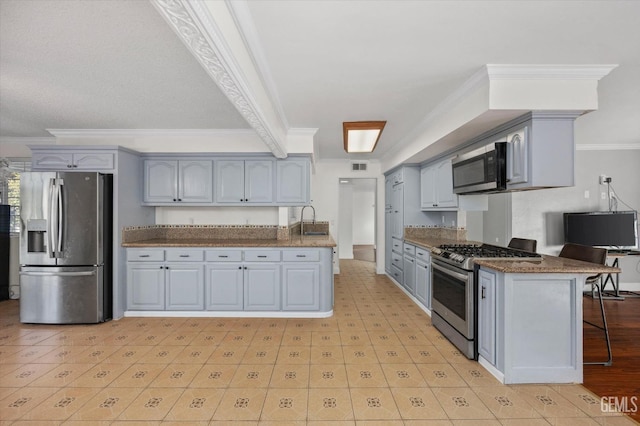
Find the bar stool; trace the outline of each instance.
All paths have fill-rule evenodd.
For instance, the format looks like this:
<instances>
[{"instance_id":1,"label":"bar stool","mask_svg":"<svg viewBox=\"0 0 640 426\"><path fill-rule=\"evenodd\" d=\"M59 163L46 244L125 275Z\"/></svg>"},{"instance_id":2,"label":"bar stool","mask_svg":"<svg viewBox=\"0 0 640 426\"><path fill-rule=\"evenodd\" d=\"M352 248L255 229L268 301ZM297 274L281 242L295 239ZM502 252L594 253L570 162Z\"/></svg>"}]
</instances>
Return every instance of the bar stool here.
<instances>
[{"instance_id":1,"label":"bar stool","mask_svg":"<svg viewBox=\"0 0 640 426\"><path fill-rule=\"evenodd\" d=\"M589 246L585 246L577 244L567 243L563 247L558 257L567 258L605 265L607 256L607 250L602 248L597 248ZM586 285L591 285L591 289L597 289L603 325L602 326L583 320L585 323L604 331L607 346L608 356L608 360L599 362L584 362L584 364L612 366L612 355L610 338L605 313L602 294L601 281L601 273L593 276L588 277L585 282Z\"/></svg>"},{"instance_id":2,"label":"bar stool","mask_svg":"<svg viewBox=\"0 0 640 426\"><path fill-rule=\"evenodd\" d=\"M511 238L511 239L508 245L509 248L513 248L525 251L534 253L536 252L537 240L518 238Z\"/></svg>"}]
</instances>

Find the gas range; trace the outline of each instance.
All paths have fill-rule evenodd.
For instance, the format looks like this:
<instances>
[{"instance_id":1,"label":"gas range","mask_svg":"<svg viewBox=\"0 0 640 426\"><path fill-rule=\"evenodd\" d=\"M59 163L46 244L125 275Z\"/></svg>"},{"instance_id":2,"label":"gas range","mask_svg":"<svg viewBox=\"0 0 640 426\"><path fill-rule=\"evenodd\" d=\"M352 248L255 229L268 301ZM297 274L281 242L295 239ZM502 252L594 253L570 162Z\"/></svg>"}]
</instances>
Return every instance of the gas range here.
<instances>
[{"instance_id":1,"label":"gas range","mask_svg":"<svg viewBox=\"0 0 640 426\"><path fill-rule=\"evenodd\" d=\"M465 270L473 271L474 263L474 259L493 260L505 260L509 259L527 261L542 261L542 257L540 254L487 244L453 244L449 245L442 245L437 248L432 249L432 256L440 260Z\"/></svg>"}]
</instances>

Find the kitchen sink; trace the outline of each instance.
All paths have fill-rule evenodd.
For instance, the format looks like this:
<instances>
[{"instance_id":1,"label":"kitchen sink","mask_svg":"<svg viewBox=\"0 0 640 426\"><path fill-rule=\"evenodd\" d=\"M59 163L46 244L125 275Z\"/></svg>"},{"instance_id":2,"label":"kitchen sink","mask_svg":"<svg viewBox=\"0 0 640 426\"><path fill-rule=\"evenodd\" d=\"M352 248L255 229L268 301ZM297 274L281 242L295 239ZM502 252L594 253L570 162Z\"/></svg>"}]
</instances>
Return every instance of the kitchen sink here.
<instances>
[{"instance_id":1,"label":"kitchen sink","mask_svg":"<svg viewBox=\"0 0 640 426\"><path fill-rule=\"evenodd\" d=\"M327 236L328 234L328 232L316 231L305 231L304 234L306 236Z\"/></svg>"}]
</instances>

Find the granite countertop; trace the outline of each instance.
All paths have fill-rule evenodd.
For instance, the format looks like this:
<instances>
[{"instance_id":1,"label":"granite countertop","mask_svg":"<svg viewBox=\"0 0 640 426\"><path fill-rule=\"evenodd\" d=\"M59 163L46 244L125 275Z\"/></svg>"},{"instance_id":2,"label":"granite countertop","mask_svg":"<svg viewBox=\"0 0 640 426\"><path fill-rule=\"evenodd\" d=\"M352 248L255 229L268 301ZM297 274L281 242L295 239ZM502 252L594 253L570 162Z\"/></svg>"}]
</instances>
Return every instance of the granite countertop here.
<instances>
[{"instance_id":1,"label":"granite countertop","mask_svg":"<svg viewBox=\"0 0 640 426\"><path fill-rule=\"evenodd\" d=\"M267 247L271 248L284 247L335 247L336 243L330 235L324 236L293 236L289 239L284 240L270 239L233 239L179 238L158 238L122 243L122 247L134 247L138 248L149 247L199 247L203 248L214 247Z\"/></svg>"},{"instance_id":2,"label":"granite countertop","mask_svg":"<svg viewBox=\"0 0 640 426\"><path fill-rule=\"evenodd\" d=\"M505 273L572 273L589 274L593 275L601 273L618 273L622 271L618 268L554 256L544 254L541 261L496 260L476 260L475 263L484 267ZM481 244L480 242L461 240L456 240L432 238L405 238L404 241L430 250L444 244L461 244L466 243Z\"/></svg>"}]
</instances>

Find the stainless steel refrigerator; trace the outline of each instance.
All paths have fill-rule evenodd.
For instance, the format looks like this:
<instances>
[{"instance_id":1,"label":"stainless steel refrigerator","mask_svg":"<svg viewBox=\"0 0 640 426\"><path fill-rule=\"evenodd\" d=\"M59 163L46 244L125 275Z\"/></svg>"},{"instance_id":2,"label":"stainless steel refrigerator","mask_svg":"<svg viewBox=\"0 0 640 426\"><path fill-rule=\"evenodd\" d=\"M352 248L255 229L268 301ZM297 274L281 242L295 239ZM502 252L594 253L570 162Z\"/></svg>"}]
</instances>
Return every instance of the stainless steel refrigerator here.
<instances>
[{"instance_id":1,"label":"stainless steel refrigerator","mask_svg":"<svg viewBox=\"0 0 640 426\"><path fill-rule=\"evenodd\" d=\"M71 172L34 172L21 174L21 191L20 320L24 323L70 324L75 323L100 323L112 318L112 176L95 173Z\"/></svg>"}]
</instances>

